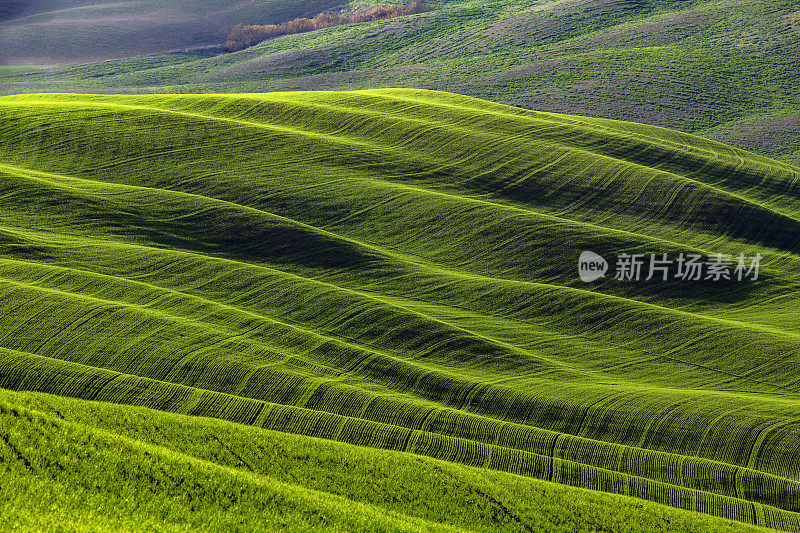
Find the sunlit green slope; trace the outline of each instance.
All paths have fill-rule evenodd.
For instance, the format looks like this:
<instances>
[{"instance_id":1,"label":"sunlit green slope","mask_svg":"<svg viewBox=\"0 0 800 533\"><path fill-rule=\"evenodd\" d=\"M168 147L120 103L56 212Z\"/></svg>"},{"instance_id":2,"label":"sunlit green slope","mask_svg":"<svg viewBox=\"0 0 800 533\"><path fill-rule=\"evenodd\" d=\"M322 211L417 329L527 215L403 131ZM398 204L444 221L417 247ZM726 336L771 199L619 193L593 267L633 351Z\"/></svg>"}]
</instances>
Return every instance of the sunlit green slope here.
<instances>
[{"instance_id":1,"label":"sunlit green slope","mask_svg":"<svg viewBox=\"0 0 800 533\"><path fill-rule=\"evenodd\" d=\"M416 455L378 450L266 430L207 418L190 417L131 407L76 400L41 394L2 391L0 395L0 430L6 442L0 448L0 509L6 529L28 530L157 531L346 531L532 531L572 533L594 531L640 532L651 530L666 532L764 531L768 530L626 497L569 487L497 471L460 465Z\"/></svg>"},{"instance_id":2,"label":"sunlit green slope","mask_svg":"<svg viewBox=\"0 0 800 533\"><path fill-rule=\"evenodd\" d=\"M445 93L408 90L355 92L166 96L37 95L0 98L0 387L225 419L255 427L424 456L474 467L613 493L768 527L800 531L800 301L800 185L797 168L685 134L634 124L532 112ZM576 260L584 249L612 258L619 253L763 254L759 281L579 281ZM271 482L270 491L294 491ZM310 492L301 507L321 496Z\"/></svg>"}]
</instances>

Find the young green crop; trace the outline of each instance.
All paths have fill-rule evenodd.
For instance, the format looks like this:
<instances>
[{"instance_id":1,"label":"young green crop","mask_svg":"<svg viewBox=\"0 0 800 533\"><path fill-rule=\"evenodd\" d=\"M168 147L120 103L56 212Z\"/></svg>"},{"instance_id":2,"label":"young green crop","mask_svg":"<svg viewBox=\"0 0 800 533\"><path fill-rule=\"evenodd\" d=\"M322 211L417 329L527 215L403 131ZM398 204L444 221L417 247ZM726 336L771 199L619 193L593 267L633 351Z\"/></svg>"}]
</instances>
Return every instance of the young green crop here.
<instances>
[{"instance_id":1,"label":"young green crop","mask_svg":"<svg viewBox=\"0 0 800 533\"><path fill-rule=\"evenodd\" d=\"M447 93L397 90L229 95L106 96L51 94L0 98L0 387L144 407L243 424L243 432L270 430L384 450L382 457L397 457L403 452L476 468L486 476L521 476L628 496L761 526L800 530L800 432L798 416L800 218L798 168L690 135L638 124L533 112ZM619 253L763 255L758 281L599 281L586 285L577 277L577 259L584 249L610 258ZM247 486L246 507L276 518L285 505L264 502L261 490L297 502L297 516L319 520L311 511L321 495L225 471L220 487ZM422 519L462 528L441 509L407 518L408 507L358 500L397 511L397 527L435 527ZM358 505L325 526L376 529L375 509ZM227 503L202 497L205 518L235 519ZM37 424L25 419L16 431L46 458L51 441L24 433ZM237 448L234 468L255 469L256 451ZM186 508L169 498L164 516L180 524ZM548 525L531 507L513 515ZM86 474L80 468L58 482L69 486ZM196 478L198 494L213 493L213 485ZM325 490L316 484L280 479L311 491ZM511 529L521 523L492 504ZM46 486L29 479L30 490L47 497ZM74 448L95 454L81 436ZM144 458L130 468L151 468Z\"/></svg>"},{"instance_id":2,"label":"young green crop","mask_svg":"<svg viewBox=\"0 0 800 533\"><path fill-rule=\"evenodd\" d=\"M207 419L154 412L147 409L79 401L41 394L2 392L0 402L0 428L5 442L0 442L1 509L5 525L17 530L56 529L122 531L204 531L235 530L344 531L540 531L569 532L607 530L620 531L765 531L757 528L625 497L572 488L489 470L466 467L409 454L397 454Z\"/></svg>"}]
</instances>

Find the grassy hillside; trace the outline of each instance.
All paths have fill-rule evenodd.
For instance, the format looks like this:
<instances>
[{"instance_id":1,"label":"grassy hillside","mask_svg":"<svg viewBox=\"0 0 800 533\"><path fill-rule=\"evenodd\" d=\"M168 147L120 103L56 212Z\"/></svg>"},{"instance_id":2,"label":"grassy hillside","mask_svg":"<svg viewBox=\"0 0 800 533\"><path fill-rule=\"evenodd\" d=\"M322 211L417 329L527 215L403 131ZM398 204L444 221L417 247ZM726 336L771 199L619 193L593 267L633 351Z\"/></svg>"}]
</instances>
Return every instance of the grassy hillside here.
<instances>
[{"instance_id":1,"label":"grassy hillside","mask_svg":"<svg viewBox=\"0 0 800 533\"><path fill-rule=\"evenodd\" d=\"M33 393L2 392L0 396L0 423L6 443L0 447L0 490L4 523L25 530L182 531L279 530L436 531L539 531L571 533L592 531L753 532L768 530L679 510L636 499L568 487L497 471L459 465L412 454L388 452L208 419Z\"/></svg>"},{"instance_id":2,"label":"grassy hillside","mask_svg":"<svg viewBox=\"0 0 800 533\"><path fill-rule=\"evenodd\" d=\"M514 475L637 498L760 526L800 531L800 316L797 312L800 281L800 169L708 140L650 126L528 111L456 95L416 90L380 90L356 92L138 96L30 95L0 99L0 387L210 417L268 430L387 450L376 457L416 464L402 451L475 468L465 477ZM620 252L764 255L758 282L578 280L576 259L584 249L612 258ZM19 433L7 438L5 454L66 445L38 429L55 422L41 403L29 408L47 415L3 416ZM64 415L81 443L97 428L128 436L124 410L54 399L67 410L109 409L113 426ZM299 478L293 484L309 490L296 511L307 518L324 488ZM163 446L173 438L103 435L116 444L154 453L128 437ZM525 490L512 494L515 515L540 522ZM248 488L264 482L279 500L299 489L246 474ZM369 520L377 503L365 496L342 520ZM242 508L280 512L250 491ZM619 506L621 500L579 493L586 505ZM435 520L398 502L386 503L399 514ZM55 476L45 454L27 462ZM254 429L218 423L244 440ZM262 459L251 448L243 464ZM171 502L172 517L186 504ZM185 461L167 452L162 461ZM81 490L101 490L99 480ZM69 473L59 483L78 483Z\"/></svg>"},{"instance_id":3,"label":"grassy hillside","mask_svg":"<svg viewBox=\"0 0 800 533\"><path fill-rule=\"evenodd\" d=\"M58 70L36 76L0 76L0 92L7 94L21 92L256 92L282 90L359 89L382 87L414 87L449 91L533 109L634 121L698 133L791 162L798 161L800 102L800 5L797 0L560 0L442 0L432 3L436 11L404 18L283 37L235 54L210 58L188 55L145 58ZM254 24L260 21L253 12L240 14ZM273 16L272 6L261 15Z\"/></svg>"},{"instance_id":4,"label":"grassy hillside","mask_svg":"<svg viewBox=\"0 0 800 533\"><path fill-rule=\"evenodd\" d=\"M312 15L340 4L333 0L258 0L254 1L210 0L134 0L111 1L97 0L4 0L0 6L0 64L70 64L164 52L176 49L221 45L232 26L242 22L273 23L301 16Z\"/></svg>"}]
</instances>

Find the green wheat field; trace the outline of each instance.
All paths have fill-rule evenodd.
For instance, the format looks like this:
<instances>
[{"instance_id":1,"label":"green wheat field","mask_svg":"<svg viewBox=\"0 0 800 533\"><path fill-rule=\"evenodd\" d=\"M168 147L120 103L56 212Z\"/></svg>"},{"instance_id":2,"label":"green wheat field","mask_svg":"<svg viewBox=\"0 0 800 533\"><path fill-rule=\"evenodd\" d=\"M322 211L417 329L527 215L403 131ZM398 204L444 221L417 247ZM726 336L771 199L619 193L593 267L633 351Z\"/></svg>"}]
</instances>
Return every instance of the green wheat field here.
<instances>
[{"instance_id":1,"label":"green wheat field","mask_svg":"<svg viewBox=\"0 0 800 533\"><path fill-rule=\"evenodd\" d=\"M1 529L28 531L666 531L800 531L800 169L741 149L655 126L532 111L449 93L409 89L355 91L184 95L24 95L0 97L0 498ZM611 259L618 253L762 255L760 277L744 281L579 281L578 256L586 249Z\"/></svg>"}]
</instances>

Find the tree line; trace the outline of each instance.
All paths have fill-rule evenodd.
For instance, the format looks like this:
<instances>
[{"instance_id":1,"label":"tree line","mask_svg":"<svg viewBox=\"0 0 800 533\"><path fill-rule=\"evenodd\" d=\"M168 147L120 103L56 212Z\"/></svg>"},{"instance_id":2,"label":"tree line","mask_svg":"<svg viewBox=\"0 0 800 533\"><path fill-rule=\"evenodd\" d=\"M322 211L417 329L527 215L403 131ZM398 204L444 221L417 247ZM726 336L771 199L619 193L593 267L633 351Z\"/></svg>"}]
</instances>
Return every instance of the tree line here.
<instances>
[{"instance_id":1,"label":"tree line","mask_svg":"<svg viewBox=\"0 0 800 533\"><path fill-rule=\"evenodd\" d=\"M312 19L306 18L299 18L279 24L257 25L248 25L240 24L233 28L228 37L224 47L227 51L232 52L244 49L269 39L285 35L307 32L336 26L388 19L394 17L419 13L427 10L426 0L410 0L407 4L383 5L357 11L349 16L338 12L328 11L321 13Z\"/></svg>"}]
</instances>

